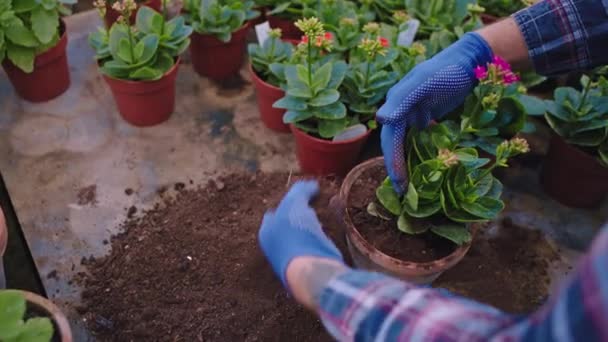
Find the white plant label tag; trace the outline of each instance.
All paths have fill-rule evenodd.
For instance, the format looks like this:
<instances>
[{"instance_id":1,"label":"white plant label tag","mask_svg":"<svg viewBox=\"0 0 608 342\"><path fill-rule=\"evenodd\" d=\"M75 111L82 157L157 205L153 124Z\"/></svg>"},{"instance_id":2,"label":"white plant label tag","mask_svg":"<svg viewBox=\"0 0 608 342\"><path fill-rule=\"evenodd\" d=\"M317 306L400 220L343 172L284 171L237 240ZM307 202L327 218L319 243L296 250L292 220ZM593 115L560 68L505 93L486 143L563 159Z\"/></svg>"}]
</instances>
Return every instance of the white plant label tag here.
<instances>
[{"instance_id":1,"label":"white plant label tag","mask_svg":"<svg viewBox=\"0 0 608 342\"><path fill-rule=\"evenodd\" d=\"M362 124L358 124L347 128L333 138L333 142L336 142L350 140L361 136L365 134L368 130L366 126Z\"/></svg>"},{"instance_id":2,"label":"white plant label tag","mask_svg":"<svg viewBox=\"0 0 608 342\"><path fill-rule=\"evenodd\" d=\"M255 26L255 29L258 41L260 45L263 45L265 41L269 38L269 33L271 29L271 28L268 21L266 21L262 23Z\"/></svg>"},{"instance_id":3,"label":"white plant label tag","mask_svg":"<svg viewBox=\"0 0 608 342\"><path fill-rule=\"evenodd\" d=\"M414 41L415 37L420 26L420 21L416 19L410 19L408 22L408 27L406 30L399 33L397 43L400 46L408 47L412 45Z\"/></svg>"}]
</instances>

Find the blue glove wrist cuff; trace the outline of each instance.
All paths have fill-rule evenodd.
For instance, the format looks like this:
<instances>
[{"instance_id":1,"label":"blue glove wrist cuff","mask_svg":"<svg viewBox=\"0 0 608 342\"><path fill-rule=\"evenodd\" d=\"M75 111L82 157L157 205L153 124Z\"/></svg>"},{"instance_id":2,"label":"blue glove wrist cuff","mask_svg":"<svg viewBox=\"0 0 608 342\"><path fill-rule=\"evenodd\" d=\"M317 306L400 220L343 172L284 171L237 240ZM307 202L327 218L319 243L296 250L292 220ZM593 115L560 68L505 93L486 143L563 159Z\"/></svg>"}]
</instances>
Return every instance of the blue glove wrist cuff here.
<instances>
[{"instance_id":1,"label":"blue glove wrist cuff","mask_svg":"<svg viewBox=\"0 0 608 342\"><path fill-rule=\"evenodd\" d=\"M471 74L474 76L473 69L478 66L485 66L492 61L494 55L492 49L484 38L478 32L469 32L462 36L458 43L454 45L455 49L457 47L461 53L464 53L469 59L468 63L473 63L473 65L469 65Z\"/></svg>"}]
</instances>

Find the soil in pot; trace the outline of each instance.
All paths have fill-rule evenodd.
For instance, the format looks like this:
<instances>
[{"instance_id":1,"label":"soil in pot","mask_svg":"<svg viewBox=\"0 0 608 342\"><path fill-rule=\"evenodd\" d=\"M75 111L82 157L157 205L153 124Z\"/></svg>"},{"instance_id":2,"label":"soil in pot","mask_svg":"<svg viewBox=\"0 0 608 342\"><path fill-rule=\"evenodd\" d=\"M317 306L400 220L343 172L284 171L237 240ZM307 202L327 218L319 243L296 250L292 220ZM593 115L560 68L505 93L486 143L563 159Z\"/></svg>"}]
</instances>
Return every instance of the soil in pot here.
<instances>
[{"instance_id":1,"label":"soil in pot","mask_svg":"<svg viewBox=\"0 0 608 342\"><path fill-rule=\"evenodd\" d=\"M124 223L125 232L113 238L111 255L88 263L89 276L85 278L86 289L83 294L84 307L78 310L87 318L87 323L101 341L201 341L331 341L318 320L288 297L258 246L257 235L264 211L277 204L287 189L288 179L296 180L288 174L228 175L199 189L181 189L174 199L165 193L165 202L140 217ZM322 193L314 204L327 232L333 237L341 236L333 222L334 214L328 206L331 196L337 192L337 184L330 180L322 180ZM336 240L346 256L343 240Z\"/></svg>"},{"instance_id":2,"label":"soil in pot","mask_svg":"<svg viewBox=\"0 0 608 342\"><path fill-rule=\"evenodd\" d=\"M386 171L382 165L368 168L355 182L349 195L349 210L353 223L361 235L378 250L394 258L416 262L429 262L446 257L456 250L457 246L453 242L437 236L430 232L415 236L403 233L397 229L397 219L383 208L376 198L376 190L386 176ZM384 220L370 215L367 211L367 206L373 201L385 217L391 217L391 220Z\"/></svg>"},{"instance_id":3,"label":"soil in pot","mask_svg":"<svg viewBox=\"0 0 608 342\"><path fill-rule=\"evenodd\" d=\"M61 37L56 45L48 50L36 56L34 64L34 69L32 73L27 73L21 70L6 58L2 64L6 72L18 95L25 100L36 103L49 101L63 94L70 86L70 77L68 65L67 51L68 37L67 30L64 21L60 20L60 29Z\"/></svg>"}]
</instances>

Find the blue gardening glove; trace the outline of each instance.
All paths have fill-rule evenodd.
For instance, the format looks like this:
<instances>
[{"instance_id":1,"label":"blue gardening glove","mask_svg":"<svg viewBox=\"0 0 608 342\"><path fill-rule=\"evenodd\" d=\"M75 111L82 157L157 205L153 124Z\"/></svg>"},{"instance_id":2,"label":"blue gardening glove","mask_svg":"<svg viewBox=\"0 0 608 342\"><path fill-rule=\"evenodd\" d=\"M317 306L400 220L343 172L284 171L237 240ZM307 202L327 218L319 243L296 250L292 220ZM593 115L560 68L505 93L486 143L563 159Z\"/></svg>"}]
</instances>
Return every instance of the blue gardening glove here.
<instances>
[{"instance_id":1,"label":"blue gardening glove","mask_svg":"<svg viewBox=\"0 0 608 342\"><path fill-rule=\"evenodd\" d=\"M405 138L407 129L414 124L421 129L427 127L431 120L437 120L463 103L467 95L473 90L477 83L474 68L479 65L484 66L492 60L492 52L486 41L478 33L467 33L458 41L429 60L418 65L397 84L388 91L386 103L380 108L377 114L378 121L384 125L381 134L381 143L387 170L396 191L401 194L405 191L407 180L407 175L405 167L404 150Z\"/></svg>"},{"instance_id":2,"label":"blue gardening glove","mask_svg":"<svg viewBox=\"0 0 608 342\"><path fill-rule=\"evenodd\" d=\"M261 248L269 261L274 271L280 278L285 288L289 289L286 279L286 271L289 264L294 258L302 256L311 256L322 257L343 262L343 258L340 252L334 244L325 234L314 210L309 206L309 202L319 192L319 184L315 181L301 181L294 184L275 211L269 211L265 214L258 237Z\"/></svg>"}]
</instances>

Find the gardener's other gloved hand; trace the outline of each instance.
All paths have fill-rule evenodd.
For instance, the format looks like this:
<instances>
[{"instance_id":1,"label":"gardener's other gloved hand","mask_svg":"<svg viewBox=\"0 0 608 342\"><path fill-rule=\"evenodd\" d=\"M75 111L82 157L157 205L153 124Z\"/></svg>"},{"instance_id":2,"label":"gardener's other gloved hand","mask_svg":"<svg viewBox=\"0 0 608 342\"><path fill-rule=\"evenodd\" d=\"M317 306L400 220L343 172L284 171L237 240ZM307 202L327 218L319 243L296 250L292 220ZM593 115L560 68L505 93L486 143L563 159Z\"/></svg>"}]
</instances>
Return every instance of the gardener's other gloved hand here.
<instances>
[{"instance_id":1,"label":"gardener's other gloved hand","mask_svg":"<svg viewBox=\"0 0 608 342\"><path fill-rule=\"evenodd\" d=\"M467 33L458 41L429 60L418 65L397 84L388 91L386 103L380 108L377 114L378 121L384 125L381 134L381 142L387 170L396 191L402 195L406 187L407 178L404 155L404 142L407 129L415 124L421 129L427 127L431 120L438 119L453 110L464 102L465 98L474 88L477 82L474 71L477 66L484 66L492 60L492 51L486 41L477 33Z\"/></svg>"},{"instance_id":2,"label":"gardener's other gloved hand","mask_svg":"<svg viewBox=\"0 0 608 342\"><path fill-rule=\"evenodd\" d=\"M308 204L319 191L319 184L315 181L299 181L292 186L275 211L268 211L265 215L258 236L261 248L285 287L289 289L286 279L286 271L289 264L294 258L302 256L316 256L343 262L343 257L332 241L325 235L315 212Z\"/></svg>"}]
</instances>

